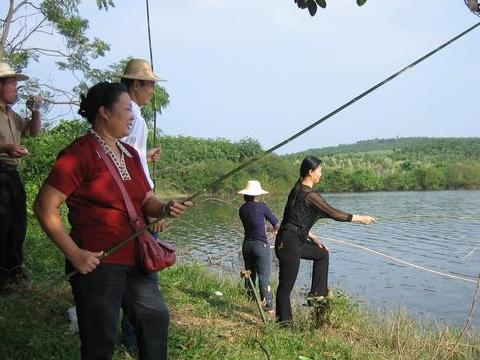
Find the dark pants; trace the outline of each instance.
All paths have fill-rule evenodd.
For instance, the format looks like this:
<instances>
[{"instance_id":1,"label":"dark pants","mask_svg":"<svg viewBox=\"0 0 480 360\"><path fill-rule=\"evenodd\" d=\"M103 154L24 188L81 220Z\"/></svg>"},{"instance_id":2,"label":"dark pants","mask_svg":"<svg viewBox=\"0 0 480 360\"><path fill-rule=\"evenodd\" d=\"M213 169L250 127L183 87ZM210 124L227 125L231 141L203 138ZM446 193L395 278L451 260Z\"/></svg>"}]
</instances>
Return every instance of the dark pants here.
<instances>
[{"instance_id":1,"label":"dark pants","mask_svg":"<svg viewBox=\"0 0 480 360\"><path fill-rule=\"evenodd\" d=\"M25 239L26 229L26 200L25 191L19 174L13 165L11 168L7 165L0 163L0 290L9 277L13 277L18 273L23 262L23 244Z\"/></svg>"},{"instance_id":2,"label":"dark pants","mask_svg":"<svg viewBox=\"0 0 480 360\"><path fill-rule=\"evenodd\" d=\"M86 275L77 274L71 279L71 283L75 300L81 341L81 360L111 360L117 337L117 327L122 300L129 320L135 328L139 347L139 360L167 359L167 342L169 319L168 310L161 297L156 280L156 276L142 274L136 267L116 264L101 264L97 269Z\"/></svg>"},{"instance_id":3,"label":"dark pants","mask_svg":"<svg viewBox=\"0 0 480 360\"><path fill-rule=\"evenodd\" d=\"M120 341L129 351L134 353L138 352L138 344L135 327L132 324L128 319L128 315L125 313L129 310L127 305L123 300L122 305L123 313L121 321L121 334ZM159 274L155 273L151 275L154 279L155 283L158 283L158 275Z\"/></svg>"},{"instance_id":4,"label":"dark pants","mask_svg":"<svg viewBox=\"0 0 480 360\"><path fill-rule=\"evenodd\" d=\"M121 331L120 342L126 347L128 351L135 353L138 352L138 343L135 329L133 325L129 322L128 317L125 313L127 310L125 304L122 303L123 314L121 321ZM156 239L158 239L160 233L156 232L151 232L152 236ZM158 283L158 273L151 275L155 277L155 282Z\"/></svg>"},{"instance_id":5,"label":"dark pants","mask_svg":"<svg viewBox=\"0 0 480 360\"><path fill-rule=\"evenodd\" d=\"M290 299L290 295L295 283L298 273L301 259L313 260L313 267L311 289L310 294L316 296L327 296L327 291L329 258L329 254L327 250L321 248L313 242L308 242L300 238L295 231L281 229L277 236L275 246L275 251L276 255L279 260L279 284L276 296L276 315L279 322L287 322L292 320L292 313Z\"/></svg>"},{"instance_id":6,"label":"dark pants","mask_svg":"<svg viewBox=\"0 0 480 360\"><path fill-rule=\"evenodd\" d=\"M268 243L257 240L249 240L245 239L242 248L242 252L246 270L250 270L251 274L250 276L254 286L258 275L260 294L260 298L264 305L264 309L268 311L273 309L272 300L272 293L269 281L270 275L271 252ZM250 296L254 296L247 279L245 279L245 285Z\"/></svg>"},{"instance_id":7,"label":"dark pants","mask_svg":"<svg viewBox=\"0 0 480 360\"><path fill-rule=\"evenodd\" d=\"M136 331L133 325L129 321L127 315L124 310L122 317L121 324L121 334L120 341L129 351L134 353L138 352L138 344L136 335Z\"/></svg>"}]
</instances>

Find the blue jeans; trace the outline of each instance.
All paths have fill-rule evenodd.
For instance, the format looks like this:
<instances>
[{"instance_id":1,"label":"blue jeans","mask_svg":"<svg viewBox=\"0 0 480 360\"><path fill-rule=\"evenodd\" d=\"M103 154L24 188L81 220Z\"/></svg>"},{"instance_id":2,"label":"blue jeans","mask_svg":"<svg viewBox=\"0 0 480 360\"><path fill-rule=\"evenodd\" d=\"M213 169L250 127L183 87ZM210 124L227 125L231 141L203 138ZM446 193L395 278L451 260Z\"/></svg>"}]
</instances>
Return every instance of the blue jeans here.
<instances>
[{"instance_id":1,"label":"blue jeans","mask_svg":"<svg viewBox=\"0 0 480 360\"><path fill-rule=\"evenodd\" d=\"M256 280L258 275L260 294L260 298L264 305L264 310L268 311L273 309L271 287L269 282L270 274L270 266L271 252L268 243L258 240L251 240L245 239L242 248L242 252L245 265L245 269L251 271L251 280L255 286ZM254 296L250 289L250 286L247 279L245 279L245 285L250 296Z\"/></svg>"},{"instance_id":2,"label":"blue jeans","mask_svg":"<svg viewBox=\"0 0 480 360\"><path fill-rule=\"evenodd\" d=\"M111 360L117 336L117 328L120 309L123 305L129 320L136 330L139 348L139 360L167 359L167 342L169 319L168 309L164 303L158 288L155 274L146 276L135 267L117 264L101 264L97 269L86 275L77 274L70 279L77 309L77 313L81 343L81 360Z\"/></svg>"}]
</instances>

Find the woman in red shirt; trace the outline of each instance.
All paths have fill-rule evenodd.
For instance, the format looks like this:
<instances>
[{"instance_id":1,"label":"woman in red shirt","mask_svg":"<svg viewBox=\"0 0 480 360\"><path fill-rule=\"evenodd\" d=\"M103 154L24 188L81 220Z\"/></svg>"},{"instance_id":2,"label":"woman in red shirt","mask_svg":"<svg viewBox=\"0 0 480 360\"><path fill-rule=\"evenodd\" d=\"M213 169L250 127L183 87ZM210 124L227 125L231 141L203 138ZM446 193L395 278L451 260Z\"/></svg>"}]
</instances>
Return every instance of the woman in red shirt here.
<instances>
[{"instance_id":1,"label":"woman in red shirt","mask_svg":"<svg viewBox=\"0 0 480 360\"><path fill-rule=\"evenodd\" d=\"M79 113L93 125L87 134L75 140L60 153L53 168L38 195L35 204L35 211L45 232L64 253L67 261L67 270L75 269L79 273L70 279L76 305L81 343L81 359L111 359L115 345L118 317L123 300L139 338L139 359L167 359L167 338L169 318L168 310L160 295L156 280L156 274L146 275L137 268L135 258L135 242L131 241L116 252L100 261L98 257L111 246L134 233L121 193L115 181L95 148L98 142L112 159L138 215L155 218L164 215L175 217L180 216L187 208L177 202L163 203L154 195L146 178L138 155L134 148L118 140L128 134L132 122L131 101L124 85L105 82L94 85L82 99ZM70 235L66 231L58 210L65 201L69 210L68 219L71 226Z\"/></svg>"}]
</instances>

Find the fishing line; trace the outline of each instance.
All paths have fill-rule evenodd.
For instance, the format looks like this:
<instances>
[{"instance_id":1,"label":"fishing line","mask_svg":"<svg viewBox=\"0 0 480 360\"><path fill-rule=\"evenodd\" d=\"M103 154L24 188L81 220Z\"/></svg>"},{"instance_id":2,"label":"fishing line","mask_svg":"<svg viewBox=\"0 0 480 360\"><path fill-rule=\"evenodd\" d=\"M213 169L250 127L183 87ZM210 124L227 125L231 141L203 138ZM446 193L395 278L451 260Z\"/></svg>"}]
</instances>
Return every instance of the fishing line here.
<instances>
[{"instance_id":1,"label":"fishing line","mask_svg":"<svg viewBox=\"0 0 480 360\"><path fill-rule=\"evenodd\" d=\"M427 267L408 262L376 250L371 249L365 246L359 245L348 241L331 238L327 237L319 236L320 238L334 242L357 248L362 250L367 251L386 258L404 265L428 272L453 279L473 283L477 283L477 280L460 276L458 276L446 273L431 269Z\"/></svg>"}]
</instances>

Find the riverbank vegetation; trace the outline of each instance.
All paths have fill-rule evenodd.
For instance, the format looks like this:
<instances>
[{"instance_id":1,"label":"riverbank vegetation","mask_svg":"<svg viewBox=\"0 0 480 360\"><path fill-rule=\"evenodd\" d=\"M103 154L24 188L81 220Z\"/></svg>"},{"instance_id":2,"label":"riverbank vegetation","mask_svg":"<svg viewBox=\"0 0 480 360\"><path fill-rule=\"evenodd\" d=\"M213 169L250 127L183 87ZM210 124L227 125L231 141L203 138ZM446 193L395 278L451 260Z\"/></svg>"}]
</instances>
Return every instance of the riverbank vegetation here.
<instances>
[{"instance_id":1,"label":"riverbank vegetation","mask_svg":"<svg viewBox=\"0 0 480 360\"><path fill-rule=\"evenodd\" d=\"M298 168L303 157L308 154L316 155L324 161L324 177L319 186L320 190L326 192L417 190L480 189L480 138L399 138L362 141L355 144L307 150L300 153L284 155L271 154L223 182L216 184L209 192L226 195L235 193L238 189L243 187L248 179L256 178L275 193L284 194L289 190L298 177ZM162 149L162 155L155 172L157 192L190 194L204 188L225 173L235 168L241 163L262 152L262 148L257 140L248 138L235 142L224 139L207 139L179 136L160 136L157 143ZM22 165L22 172L30 198L37 192L38 188L49 171L59 151L75 138L86 131L88 125L79 121L65 121L58 126L43 132L39 138L27 139L25 144L30 151Z\"/></svg>"}]
</instances>

